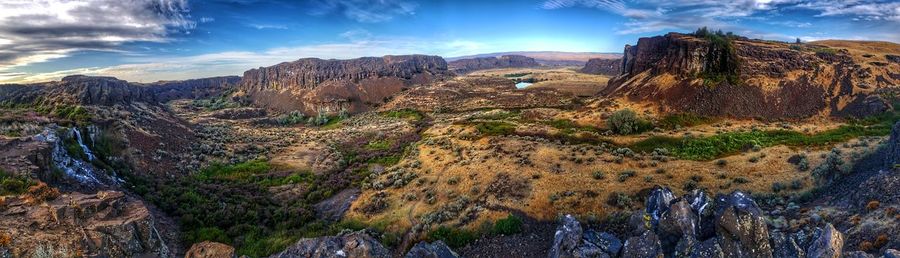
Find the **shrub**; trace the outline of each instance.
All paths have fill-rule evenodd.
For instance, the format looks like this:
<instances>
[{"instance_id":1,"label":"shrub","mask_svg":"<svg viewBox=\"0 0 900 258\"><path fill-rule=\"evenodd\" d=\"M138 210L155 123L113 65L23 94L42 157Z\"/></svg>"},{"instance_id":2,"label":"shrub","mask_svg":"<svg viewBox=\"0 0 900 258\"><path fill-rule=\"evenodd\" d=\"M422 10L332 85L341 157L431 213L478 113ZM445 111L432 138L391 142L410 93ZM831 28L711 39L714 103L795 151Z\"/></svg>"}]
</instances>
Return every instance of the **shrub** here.
<instances>
[{"instance_id":1,"label":"shrub","mask_svg":"<svg viewBox=\"0 0 900 258\"><path fill-rule=\"evenodd\" d=\"M638 133L652 129L652 124L645 120L639 118L633 110L629 109L622 109L611 114L606 122L608 128L615 133L623 135Z\"/></svg>"},{"instance_id":2,"label":"shrub","mask_svg":"<svg viewBox=\"0 0 900 258\"><path fill-rule=\"evenodd\" d=\"M790 186L792 190L799 190L803 188L803 181L799 179L795 180L794 179L791 183L791 186Z\"/></svg>"},{"instance_id":3,"label":"shrub","mask_svg":"<svg viewBox=\"0 0 900 258\"><path fill-rule=\"evenodd\" d=\"M632 200L630 196L625 193L621 192L614 192L609 194L607 201L608 204L613 206L616 207L626 209L624 208L629 208L632 204Z\"/></svg>"},{"instance_id":4,"label":"shrub","mask_svg":"<svg viewBox=\"0 0 900 258\"><path fill-rule=\"evenodd\" d=\"M515 126L509 123L492 121L490 122L486 122L480 123L476 125L476 129L482 134L487 136L496 135L507 135L512 134L515 130Z\"/></svg>"},{"instance_id":5,"label":"shrub","mask_svg":"<svg viewBox=\"0 0 900 258\"><path fill-rule=\"evenodd\" d=\"M506 218L502 219L496 221L493 232L497 234L506 235L510 235L519 233L522 231L521 227L523 223L521 219L513 214L509 214Z\"/></svg>"},{"instance_id":6,"label":"shrub","mask_svg":"<svg viewBox=\"0 0 900 258\"><path fill-rule=\"evenodd\" d=\"M784 184L780 182L774 182L772 185L772 191L776 193L777 193L785 189L786 188Z\"/></svg>"},{"instance_id":7,"label":"shrub","mask_svg":"<svg viewBox=\"0 0 900 258\"><path fill-rule=\"evenodd\" d=\"M465 230L459 229L455 229L449 228L445 226L441 226L435 230L430 232L428 236L431 241L440 240L444 242L449 246L454 248L458 248L463 247L474 241L477 237L473 232Z\"/></svg>"},{"instance_id":8,"label":"shrub","mask_svg":"<svg viewBox=\"0 0 900 258\"><path fill-rule=\"evenodd\" d=\"M618 174L618 181L621 182L625 182L628 178L633 177L636 175L636 172L632 170L625 170L627 171L623 171Z\"/></svg>"},{"instance_id":9,"label":"shrub","mask_svg":"<svg viewBox=\"0 0 900 258\"><path fill-rule=\"evenodd\" d=\"M601 180L606 178L604 177L606 177L604 172L597 170L599 171L595 171L592 173L592 177L596 180Z\"/></svg>"},{"instance_id":10,"label":"shrub","mask_svg":"<svg viewBox=\"0 0 900 258\"><path fill-rule=\"evenodd\" d=\"M715 162L716 165L720 167L724 167L727 166L727 160L721 159Z\"/></svg>"},{"instance_id":11,"label":"shrub","mask_svg":"<svg viewBox=\"0 0 900 258\"><path fill-rule=\"evenodd\" d=\"M745 184L750 182L750 180L744 177L738 177L733 179L733 182L739 184Z\"/></svg>"},{"instance_id":12,"label":"shrub","mask_svg":"<svg viewBox=\"0 0 900 258\"><path fill-rule=\"evenodd\" d=\"M30 178L12 175L9 173L0 169L0 196L5 195L17 195L26 192L29 188L36 184Z\"/></svg>"}]
</instances>

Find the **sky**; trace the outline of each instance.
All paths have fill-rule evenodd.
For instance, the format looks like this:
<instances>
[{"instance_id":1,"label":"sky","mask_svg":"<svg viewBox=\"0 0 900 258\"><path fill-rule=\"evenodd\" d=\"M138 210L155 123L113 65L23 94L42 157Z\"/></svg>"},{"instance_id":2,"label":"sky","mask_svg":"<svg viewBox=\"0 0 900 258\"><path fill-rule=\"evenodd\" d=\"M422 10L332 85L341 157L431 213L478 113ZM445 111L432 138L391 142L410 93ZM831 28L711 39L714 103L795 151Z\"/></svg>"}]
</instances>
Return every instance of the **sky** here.
<instances>
[{"instance_id":1,"label":"sky","mask_svg":"<svg viewBox=\"0 0 900 258\"><path fill-rule=\"evenodd\" d=\"M407 0L115 0L1 0L0 5L0 83L25 83L55 80L73 74L113 76L130 81L147 82L242 74L245 70L310 57L343 59L392 54L425 54L449 57L496 52L521 51L622 52L624 44L635 44L638 38L674 32L690 32L701 26L728 31L753 38L784 41L834 39L900 41L900 1L816 0L530 0L425 1Z\"/></svg>"}]
</instances>

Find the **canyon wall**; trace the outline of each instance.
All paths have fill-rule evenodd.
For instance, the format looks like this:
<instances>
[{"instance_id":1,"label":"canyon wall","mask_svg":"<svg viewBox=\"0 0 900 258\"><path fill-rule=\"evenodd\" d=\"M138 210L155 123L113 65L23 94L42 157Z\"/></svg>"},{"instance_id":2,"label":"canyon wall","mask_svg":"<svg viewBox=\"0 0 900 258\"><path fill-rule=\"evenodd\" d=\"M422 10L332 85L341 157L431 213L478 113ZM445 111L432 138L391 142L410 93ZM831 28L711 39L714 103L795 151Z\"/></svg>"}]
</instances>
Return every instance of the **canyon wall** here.
<instances>
[{"instance_id":1,"label":"canyon wall","mask_svg":"<svg viewBox=\"0 0 900 258\"><path fill-rule=\"evenodd\" d=\"M616 76L620 74L622 69L623 63L623 59L610 59L594 58L589 60L579 72L583 73L603 75L612 76Z\"/></svg>"},{"instance_id":2,"label":"canyon wall","mask_svg":"<svg viewBox=\"0 0 900 258\"><path fill-rule=\"evenodd\" d=\"M451 76L446 63L441 57L420 55L368 57L346 60L326 60L314 58L308 58L267 67L262 67L246 71L239 86L239 94L259 106L281 111L297 110L311 115L319 112L334 113L344 111L353 113L368 110L383 103L393 95L413 85L427 83Z\"/></svg>"},{"instance_id":3,"label":"canyon wall","mask_svg":"<svg viewBox=\"0 0 900 258\"><path fill-rule=\"evenodd\" d=\"M482 57L478 58L462 59L450 62L449 66L452 71L459 74L463 74L478 70L502 68L511 68L534 67L541 66L534 58L518 55L504 55L498 58L496 57Z\"/></svg>"}]
</instances>

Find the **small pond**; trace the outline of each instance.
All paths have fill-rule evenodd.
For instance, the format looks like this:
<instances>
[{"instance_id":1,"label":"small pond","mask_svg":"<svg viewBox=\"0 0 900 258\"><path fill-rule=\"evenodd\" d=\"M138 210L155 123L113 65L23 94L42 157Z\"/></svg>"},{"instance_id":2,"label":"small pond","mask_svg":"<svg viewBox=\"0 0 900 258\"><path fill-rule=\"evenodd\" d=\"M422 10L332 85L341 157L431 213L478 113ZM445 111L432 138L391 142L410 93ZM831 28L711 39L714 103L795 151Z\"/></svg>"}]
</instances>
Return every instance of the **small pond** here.
<instances>
[{"instance_id":1,"label":"small pond","mask_svg":"<svg viewBox=\"0 0 900 258\"><path fill-rule=\"evenodd\" d=\"M532 85L534 83L524 82L519 82L515 84L515 85L517 89L523 89L528 87Z\"/></svg>"}]
</instances>

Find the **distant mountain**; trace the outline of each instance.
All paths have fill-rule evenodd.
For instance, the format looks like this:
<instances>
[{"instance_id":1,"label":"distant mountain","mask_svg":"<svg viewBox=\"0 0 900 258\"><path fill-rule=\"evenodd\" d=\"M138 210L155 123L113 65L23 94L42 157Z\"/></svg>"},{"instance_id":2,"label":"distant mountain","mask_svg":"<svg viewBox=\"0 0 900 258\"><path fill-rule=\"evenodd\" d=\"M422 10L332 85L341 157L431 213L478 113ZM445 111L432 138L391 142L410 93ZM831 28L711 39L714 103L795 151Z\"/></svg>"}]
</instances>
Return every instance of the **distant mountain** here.
<instances>
[{"instance_id":1,"label":"distant mountain","mask_svg":"<svg viewBox=\"0 0 900 258\"><path fill-rule=\"evenodd\" d=\"M524 67L533 67L542 66L534 58L518 55L504 55L498 58L493 56L489 57L482 57L467 59L461 59L449 62L447 63L450 70L458 74L464 74L472 71L479 70L501 68Z\"/></svg>"},{"instance_id":2,"label":"distant mountain","mask_svg":"<svg viewBox=\"0 0 900 258\"><path fill-rule=\"evenodd\" d=\"M490 57L500 57L506 55L518 55L533 58L542 65L549 66L583 66L588 60L596 58L607 59L612 59L621 58L622 54L618 53L586 52L573 52L551 51L517 51L515 52L507 52L489 53L465 56L445 58L448 62L450 62L462 59L468 59Z\"/></svg>"}]
</instances>

